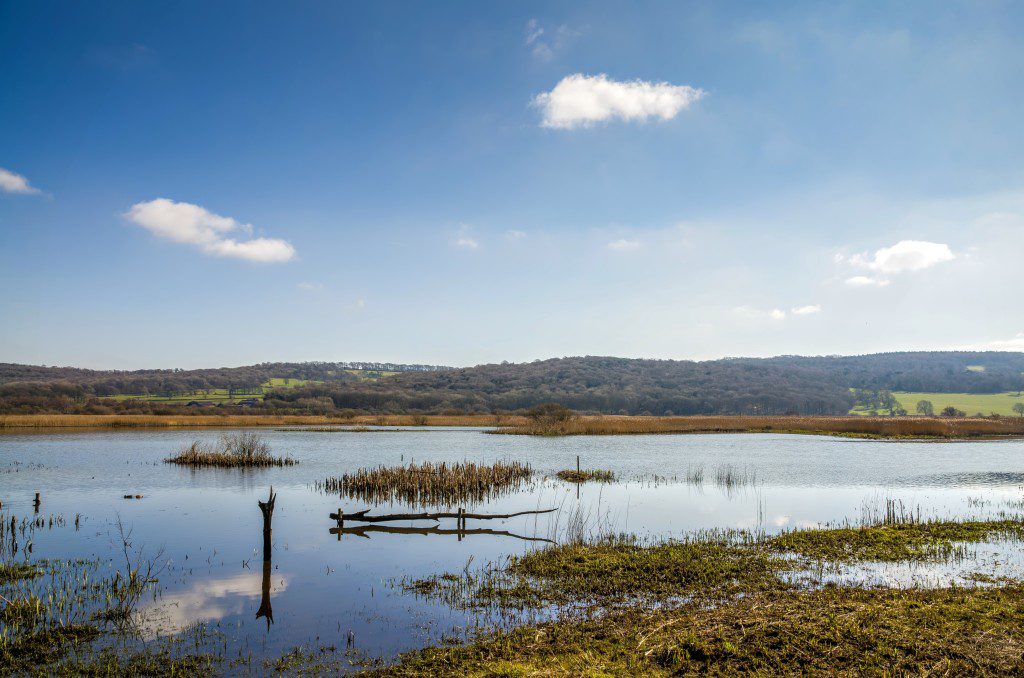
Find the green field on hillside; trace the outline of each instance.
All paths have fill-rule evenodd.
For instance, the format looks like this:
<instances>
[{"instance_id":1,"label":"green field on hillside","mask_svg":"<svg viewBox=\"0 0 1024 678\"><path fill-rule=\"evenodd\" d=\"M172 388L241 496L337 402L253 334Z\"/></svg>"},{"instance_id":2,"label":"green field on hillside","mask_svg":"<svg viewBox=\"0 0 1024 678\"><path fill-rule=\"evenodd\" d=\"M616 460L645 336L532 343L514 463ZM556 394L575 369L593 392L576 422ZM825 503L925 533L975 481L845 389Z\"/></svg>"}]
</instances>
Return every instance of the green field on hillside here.
<instances>
[{"instance_id":1,"label":"green field on hillside","mask_svg":"<svg viewBox=\"0 0 1024 678\"><path fill-rule=\"evenodd\" d=\"M267 391L294 388L325 382L292 378L275 377L269 379L258 387L234 389L202 389L165 395L153 394L119 394L105 397L116 400L140 400L153 403L176 404L186 404L192 401L215 404L229 404L252 398L262 399ZM396 374L398 372L370 370L354 370L344 370L362 381L371 381Z\"/></svg>"},{"instance_id":2,"label":"green field on hillside","mask_svg":"<svg viewBox=\"0 0 1024 678\"><path fill-rule=\"evenodd\" d=\"M927 400L931 402L937 415L945 407L952 406L970 415L981 413L985 415L996 414L1007 416L1017 416L1012 408L1015 403L1024 403L1024 398L1017 392L1011 392L992 394L893 392L893 395L908 414L916 414L917 403L922 400ZM858 407L851 410L851 414L865 415L869 413L865 408Z\"/></svg>"}]
</instances>

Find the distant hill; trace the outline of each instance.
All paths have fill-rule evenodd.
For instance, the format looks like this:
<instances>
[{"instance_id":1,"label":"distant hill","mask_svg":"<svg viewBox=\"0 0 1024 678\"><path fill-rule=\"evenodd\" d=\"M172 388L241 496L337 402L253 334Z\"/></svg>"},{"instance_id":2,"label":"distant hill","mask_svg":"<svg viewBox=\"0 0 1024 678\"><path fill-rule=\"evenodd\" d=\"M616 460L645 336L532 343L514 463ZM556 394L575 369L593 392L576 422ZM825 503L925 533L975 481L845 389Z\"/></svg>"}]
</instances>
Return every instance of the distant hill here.
<instances>
[{"instance_id":1,"label":"distant hill","mask_svg":"<svg viewBox=\"0 0 1024 678\"><path fill-rule=\"evenodd\" d=\"M169 393L200 389L250 388L288 378L301 383L287 388L263 388L260 410L278 412L328 412L342 410L373 412L515 411L553 400L579 411L636 414L845 414L855 404L851 389L927 392L994 393L1024 389L1024 353L990 352L908 352L853 356L731 358L708 361L686 361L585 357L560 358L516 364L506 363L456 369L430 366L357 363L267 363L246 367L209 370L153 370L134 372L98 372L73 368L51 368L0 364L0 408L4 411L47 411L57 407L52 399L62 398L60 411L85 411L89 408L141 408L145 403L96 399L130 393ZM378 379L362 379L351 370L370 370L391 375Z\"/></svg>"},{"instance_id":2,"label":"distant hill","mask_svg":"<svg viewBox=\"0 0 1024 678\"><path fill-rule=\"evenodd\" d=\"M307 362L303 363L263 363L255 365L230 368L211 368L187 370L175 369L156 369L129 371L95 370L72 367L53 367L0 363L0 396L16 388L22 390L33 387L50 386L62 392L79 396L107 397L121 395L169 395L191 391L229 389L241 390L256 389L275 380L292 380L326 382L363 380L368 374L377 379L380 375L410 371L432 371L450 369L442 366L365 362Z\"/></svg>"}]
</instances>

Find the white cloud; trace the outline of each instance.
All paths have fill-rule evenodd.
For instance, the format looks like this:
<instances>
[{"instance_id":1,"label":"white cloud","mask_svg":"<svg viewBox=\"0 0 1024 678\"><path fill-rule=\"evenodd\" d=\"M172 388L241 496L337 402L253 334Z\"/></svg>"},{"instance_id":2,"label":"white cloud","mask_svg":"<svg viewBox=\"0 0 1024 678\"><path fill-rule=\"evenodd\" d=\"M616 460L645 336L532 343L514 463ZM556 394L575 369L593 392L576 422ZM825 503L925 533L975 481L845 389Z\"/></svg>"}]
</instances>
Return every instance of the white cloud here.
<instances>
[{"instance_id":1,"label":"white cloud","mask_svg":"<svg viewBox=\"0 0 1024 678\"><path fill-rule=\"evenodd\" d=\"M794 315L809 315L821 312L821 306L816 304L808 305L797 307L793 307L790 312Z\"/></svg>"},{"instance_id":2,"label":"white cloud","mask_svg":"<svg viewBox=\"0 0 1024 678\"><path fill-rule=\"evenodd\" d=\"M947 261L953 260L955 256L947 244L912 240L899 241L894 246L878 249L870 259L865 255L856 255L850 259L851 263L884 273L893 274L897 273L919 271Z\"/></svg>"},{"instance_id":3,"label":"white cloud","mask_svg":"<svg viewBox=\"0 0 1024 678\"><path fill-rule=\"evenodd\" d=\"M774 320L782 320L786 318L786 312L777 308L767 311L745 305L733 309L735 313L747 318L756 319L770 318Z\"/></svg>"},{"instance_id":4,"label":"white cloud","mask_svg":"<svg viewBox=\"0 0 1024 678\"><path fill-rule=\"evenodd\" d=\"M179 243L197 246L201 251L208 255L243 259L262 263L291 261L297 255L294 247L286 240L260 237L240 240L228 236L232 233L241 231L251 237L254 228L248 224L242 224L231 218L215 214L198 205L159 198L154 200L135 204L124 216L130 221L144 228L159 237Z\"/></svg>"},{"instance_id":5,"label":"white cloud","mask_svg":"<svg viewBox=\"0 0 1024 678\"><path fill-rule=\"evenodd\" d=\"M846 285L853 287L867 287L871 286L878 287L884 287L889 285L890 281L883 279L861 275L848 278L844 281Z\"/></svg>"},{"instance_id":6,"label":"white cloud","mask_svg":"<svg viewBox=\"0 0 1024 678\"><path fill-rule=\"evenodd\" d=\"M479 247L479 243L475 240L471 238L467 237L460 237L455 242L455 246L466 249L476 249Z\"/></svg>"},{"instance_id":7,"label":"white cloud","mask_svg":"<svg viewBox=\"0 0 1024 678\"><path fill-rule=\"evenodd\" d=\"M999 340L990 342L988 347L995 350L1012 351L1024 351L1024 332L1016 334L1014 337L1008 340Z\"/></svg>"},{"instance_id":8,"label":"white cloud","mask_svg":"<svg viewBox=\"0 0 1024 678\"><path fill-rule=\"evenodd\" d=\"M305 291L318 291L323 289L324 285L318 282L314 282L304 281L297 284L298 289Z\"/></svg>"},{"instance_id":9,"label":"white cloud","mask_svg":"<svg viewBox=\"0 0 1024 678\"><path fill-rule=\"evenodd\" d=\"M632 251L640 248L640 243L634 240L618 239L619 240L612 241L607 244L608 249L615 251Z\"/></svg>"},{"instance_id":10,"label":"white cloud","mask_svg":"<svg viewBox=\"0 0 1024 678\"><path fill-rule=\"evenodd\" d=\"M564 77L551 91L537 95L531 103L542 110L542 126L559 129L571 129L590 126L614 118L630 121L634 120L643 122L651 118L666 120L672 119L681 111L690 107L706 94L701 90L691 87L637 80L626 82L611 81L605 74L588 76L578 73Z\"/></svg>"},{"instance_id":11,"label":"white cloud","mask_svg":"<svg viewBox=\"0 0 1024 678\"><path fill-rule=\"evenodd\" d=\"M523 231L519 230L508 230L505 234L506 238L510 240L520 240L526 237L527 233Z\"/></svg>"},{"instance_id":12,"label":"white cloud","mask_svg":"<svg viewBox=\"0 0 1024 678\"><path fill-rule=\"evenodd\" d=\"M28 180L23 176L2 168L0 168L0 191L7 193L18 194L35 194L41 191L31 186Z\"/></svg>"}]
</instances>

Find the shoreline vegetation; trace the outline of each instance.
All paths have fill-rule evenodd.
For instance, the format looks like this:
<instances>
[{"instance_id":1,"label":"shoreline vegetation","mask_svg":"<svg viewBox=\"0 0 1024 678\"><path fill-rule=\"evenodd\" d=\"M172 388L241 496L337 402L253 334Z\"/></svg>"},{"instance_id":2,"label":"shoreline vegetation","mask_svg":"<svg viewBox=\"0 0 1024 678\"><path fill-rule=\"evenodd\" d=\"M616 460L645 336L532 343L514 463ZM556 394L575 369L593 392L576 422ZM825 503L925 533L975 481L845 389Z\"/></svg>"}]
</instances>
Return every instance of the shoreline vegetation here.
<instances>
[{"instance_id":1,"label":"shoreline vegetation","mask_svg":"<svg viewBox=\"0 0 1024 678\"><path fill-rule=\"evenodd\" d=\"M365 415L345 417L286 415L117 415L29 414L25 415L0 415L0 431L17 431L60 428L98 429L135 428L224 428L302 426L341 426L354 428L336 430L346 432L369 426L397 427L485 427L495 434L553 436L578 435L623 435L709 433L777 433L827 435L862 438L937 439L994 438L1024 436L1024 417L985 418L822 416L781 416L707 415L685 416L574 415L556 420L517 415L474 414L458 415Z\"/></svg>"},{"instance_id":2,"label":"shoreline vegetation","mask_svg":"<svg viewBox=\"0 0 1024 678\"><path fill-rule=\"evenodd\" d=\"M989 521L930 521L792 530L772 537L747 533L697 533L677 541L642 544L634 538L607 536L533 551L476 574L468 571L403 582L405 590L468 608L502 607L519 609L583 602L586 607L554 620L485 633L460 646L440 645L402 654L395 663L370 670L376 676L463 675L697 675L840 673L977 675L1020 673L1024 668L1024 589L1020 581L977 578L977 585L940 588L830 584L814 578L815 572L858 561L950 563L961 558L967 545L998 539L1022 539L1024 524L1017 518ZM809 580L786 576L803 573Z\"/></svg>"}]
</instances>

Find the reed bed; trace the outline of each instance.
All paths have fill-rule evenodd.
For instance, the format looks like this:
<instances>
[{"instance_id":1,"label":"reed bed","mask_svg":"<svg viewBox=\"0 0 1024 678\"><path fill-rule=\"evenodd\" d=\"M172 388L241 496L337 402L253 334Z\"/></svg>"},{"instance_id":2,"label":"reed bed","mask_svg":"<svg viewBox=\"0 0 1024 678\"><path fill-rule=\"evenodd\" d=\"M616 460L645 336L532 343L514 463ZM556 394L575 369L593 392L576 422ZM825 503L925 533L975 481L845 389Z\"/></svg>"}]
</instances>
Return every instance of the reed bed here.
<instances>
[{"instance_id":1,"label":"reed bed","mask_svg":"<svg viewBox=\"0 0 1024 678\"><path fill-rule=\"evenodd\" d=\"M452 506L461 502L481 501L518 488L534 474L530 464L515 462L500 462L490 465L481 465L471 462L453 463L426 463L358 470L351 474L327 478L314 486L321 491L340 494L341 496L377 504L399 501L412 505L427 506L433 505Z\"/></svg>"},{"instance_id":2,"label":"reed bed","mask_svg":"<svg viewBox=\"0 0 1024 678\"><path fill-rule=\"evenodd\" d=\"M280 457L271 454L269 446L261 437L253 433L237 433L239 434L224 435L216 445L207 445L197 440L174 456L165 459L165 463L196 467L210 466L215 467L256 467L289 466L297 464L296 460L288 456Z\"/></svg>"},{"instance_id":3,"label":"reed bed","mask_svg":"<svg viewBox=\"0 0 1024 678\"><path fill-rule=\"evenodd\" d=\"M597 435L749 432L823 434L856 437L901 438L961 438L1019 436L1024 435L1024 421L1018 417L1005 417L996 419L962 418L823 416L697 416L675 417L613 416L585 416L575 418L553 425L536 426L531 424L504 426L493 432L502 434L549 435Z\"/></svg>"},{"instance_id":4,"label":"reed bed","mask_svg":"<svg viewBox=\"0 0 1024 678\"><path fill-rule=\"evenodd\" d=\"M426 426L461 427L520 426L530 421L525 417L504 415L391 415L328 416L324 415L191 415L184 414L162 415L16 414L0 415L0 429L87 428L189 428L212 427L307 426L369 425L386 426Z\"/></svg>"},{"instance_id":5,"label":"reed bed","mask_svg":"<svg viewBox=\"0 0 1024 678\"><path fill-rule=\"evenodd\" d=\"M555 476L564 481L574 483L581 483L593 481L598 482L614 482L615 478L615 474L609 470L602 470L598 469L594 470L579 470L571 469L557 472Z\"/></svg>"}]
</instances>

